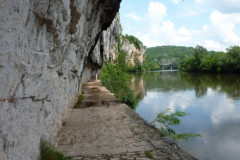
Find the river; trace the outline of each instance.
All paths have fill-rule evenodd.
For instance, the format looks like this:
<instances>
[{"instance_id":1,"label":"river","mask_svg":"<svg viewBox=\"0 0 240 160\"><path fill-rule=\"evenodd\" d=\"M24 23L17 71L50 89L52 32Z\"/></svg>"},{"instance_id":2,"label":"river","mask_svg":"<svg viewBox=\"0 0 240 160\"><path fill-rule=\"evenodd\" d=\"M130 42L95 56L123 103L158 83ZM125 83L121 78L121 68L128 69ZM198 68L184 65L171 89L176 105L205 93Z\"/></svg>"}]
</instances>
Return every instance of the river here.
<instances>
[{"instance_id":1,"label":"river","mask_svg":"<svg viewBox=\"0 0 240 160\"><path fill-rule=\"evenodd\" d=\"M173 128L178 132L184 132L199 133L203 137L190 138L188 142L182 140L176 141L181 148L197 158L201 160L240 160L240 75L235 74L219 74L181 73L177 71L161 71L157 72L149 72L140 76L134 75L132 81L134 82L132 86L140 99L135 111L144 119L150 123L154 120L159 113L169 108L174 111L177 110L184 111L191 114L182 119L181 125Z\"/></svg>"}]
</instances>

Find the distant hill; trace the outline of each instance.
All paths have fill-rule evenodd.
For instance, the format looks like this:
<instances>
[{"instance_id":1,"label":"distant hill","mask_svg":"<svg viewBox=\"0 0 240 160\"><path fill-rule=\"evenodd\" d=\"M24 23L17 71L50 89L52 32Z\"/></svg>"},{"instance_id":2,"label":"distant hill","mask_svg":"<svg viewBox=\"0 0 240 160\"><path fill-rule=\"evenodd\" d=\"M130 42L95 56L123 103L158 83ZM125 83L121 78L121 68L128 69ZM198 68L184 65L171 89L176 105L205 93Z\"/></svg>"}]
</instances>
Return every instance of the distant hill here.
<instances>
[{"instance_id":1,"label":"distant hill","mask_svg":"<svg viewBox=\"0 0 240 160\"><path fill-rule=\"evenodd\" d=\"M193 47L175 46L159 46L155 47L147 48L147 49L145 53L145 60L148 61L154 62L155 64L160 66L165 69L172 68L170 67L177 68L180 62L180 59L192 56L194 53L194 49Z\"/></svg>"}]
</instances>

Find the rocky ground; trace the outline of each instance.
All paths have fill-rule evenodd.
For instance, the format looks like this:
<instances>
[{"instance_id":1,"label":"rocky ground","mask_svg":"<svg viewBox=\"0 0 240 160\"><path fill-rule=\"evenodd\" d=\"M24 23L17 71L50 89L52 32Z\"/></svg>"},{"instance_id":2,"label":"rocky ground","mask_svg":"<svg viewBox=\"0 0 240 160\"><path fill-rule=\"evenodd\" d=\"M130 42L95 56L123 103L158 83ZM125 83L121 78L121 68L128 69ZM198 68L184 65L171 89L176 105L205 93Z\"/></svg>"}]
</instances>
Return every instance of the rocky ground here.
<instances>
[{"instance_id":1,"label":"rocky ground","mask_svg":"<svg viewBox=\"0 0 240 160\"><path fill-rule=\"evenodd\" d=\"M86 84L83 89L84 93L84 99L81 105L73 109L68 119L64 121L63 126L59 132L57 137L58 141L58 149L74 160L88 160L92 159L97 160L118 160L122 159L137 160L155 159L159 160L164 159L175 160L182 159L186 160L195 158L180 149L174 144L170 144L163 140L158 130L146 124L142 118L140 118L138 114L126 105L118 102L114 95L103 86L100 81L94 81Z\"/></svg>"}]
</instances>

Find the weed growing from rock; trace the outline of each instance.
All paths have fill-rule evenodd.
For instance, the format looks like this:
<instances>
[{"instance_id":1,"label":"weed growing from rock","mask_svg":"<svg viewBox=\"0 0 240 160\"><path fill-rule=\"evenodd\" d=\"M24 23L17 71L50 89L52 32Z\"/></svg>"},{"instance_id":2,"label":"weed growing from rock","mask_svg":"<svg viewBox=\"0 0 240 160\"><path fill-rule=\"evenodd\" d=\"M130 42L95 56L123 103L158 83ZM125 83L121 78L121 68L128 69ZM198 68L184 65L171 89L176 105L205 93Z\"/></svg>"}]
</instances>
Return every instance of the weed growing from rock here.
<instances>
[{"instance_id":1,"label":"weed growing from rock","mask_svg":"<svg viewBox=\"0 0 240 160\"><path fill-rule=\"evenodd\" d=\"M54 148L51 144L51 143L46 140L42 138L40 142L40 148L39 146L40 151L40 155L38 159L39 160L71 160L71 158L66 157L60 152L54 149Z\"/></svg>"}]
</instances>

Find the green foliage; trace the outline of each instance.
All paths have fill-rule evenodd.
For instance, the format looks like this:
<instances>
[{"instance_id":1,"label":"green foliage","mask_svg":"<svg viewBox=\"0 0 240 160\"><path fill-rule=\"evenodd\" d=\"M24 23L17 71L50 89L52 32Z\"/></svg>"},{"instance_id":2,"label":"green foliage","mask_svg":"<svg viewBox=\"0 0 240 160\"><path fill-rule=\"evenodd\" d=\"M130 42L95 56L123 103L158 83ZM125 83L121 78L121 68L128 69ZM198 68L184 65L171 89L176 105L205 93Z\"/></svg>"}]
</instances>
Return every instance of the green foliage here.
<instances>
[{"instance_id":1,"label":"green foliage","mask_svg":"<svg viewBox=\"0 0 240 160\"><path fill-rule=\"evenodd\" d=\"M128 67L126 61L126 57L127 55L125 51L121 50L119 50L119 53L116 64L124 71L126 71Z\"/></svg>"},{"instance_id":2,"label":"green foliage","mask_svg":"<svg viewBox=\"0 0 240 160\"><path fill-rule=\"evenodd\" d=\"M152 154L152 151L145 151L144 153L147 158L152 159L154 158Z\"/></svg>"},{"instance_id":3,"label":"green foliage","mask_svg":"<svg viewBox=\"0 0 240 160\"><path fill-rule=\"evenodd\" d=\"M129 72L142 73L144 69L142 64L140 62L138 58L139 58L137 54L135 54L134 57L134 63L135 65L134 66L130 66L128 65L127 71Z\"/></svg>"},{"instance_id":4,"label":"green foliage","mask_svg":"<svg viewBox=\"0 0 240 160\"><path fill-rule=\"evenodd\" d=\"M77 103L73 106L76 107L78 107L81 103L84 97L82 92L82 94L78 97Z\"/></svg>"},{"instance_id":5,"label":"green foliage","mask_svg":"<svg viewBox=\"0 0 240 160\"><path fill-rule=\"evenodd\" d=\"M40 151L40 155L38 159L39 160L69 160L71 159L66 157L60 152L55 150L54 148L49 142L42 138L40 142L40 148L39 146Z\"/></svg>"},{"instance_id":6,"label":"green foliage","mask_svg":"<svg viewBox=\"0 0 240 160\"><path fill-rule=\"evenodd\" d=\"M171 67L174 68L178 68L183 71L192 72L207 72L230 73L240 73L240 46L233 46L227 49L227 53L221 52L207 51L204 47L198 45L194 48L190 47L166 46L147 48L145 55L146 55L143 66L147 70L158 70L161 66L166 69ZM168 61L169 59L171 63L167 67L162 65L162 61Z\"/></svg>"},{"instance_id":7,"label":"green foliage","mask_svg":"<svg viewBox=\"0 0 240 160\"><path fill-rule=\"evenodd\" d=\"M186 141L191 137L195 137L200 136L199 134L187 133L177 133L171 128L168 126L173 126L180 125L181 121L181 119L180 118L185 116L190 114L187 114L189 113L179 111L173 112L172 113L170 109L167 109L166 111L159 113L157 117L153 122L158 122L163 126L160 129L163 136L166 136L175 139L182 139Z\"/></svg>"},{"instance_id":8,"label":"green foliage","mask_svg":"<svg viewBox=\"0 0 240 160\"><path fill-rule=\"evenodd\" d=\"M164 58L166 59L177 58L183 58L191 56L194 54L194 49L193 47L175 46L156 46L158 47L153 47L147 48L145 55L150 58L153 59L160 60Z\"/></svg>"},{"instance_id":9,"label":"green foliage","mask_svg":"<svg viewBox=\"0 0 240 160\"><path fill-rule=\"evenodd\" d=\"M125 103L131 107L132 108L134 108L135 107L137 103L137 99L135 97L133 92L130 88L130 84L131 84L130 78L127 74L125 69L122 64L105 63L102 67L102 72L101 70L100 78L102 82L106 87L108 89L115 94L115 95L121 102Z\"/></svg>"},{"instance_id":10,"label":"green foliage","mask_svg":"<svg viewBox=\"0 0 240 160\"><path fill-rule=\"evenodd\" d=\"M141 46L143 46L143 43L137 38L134 36L125 34L127 35L123 36L123 40L125 40L125 39L129 41L130 43L134 44L134 45L137 49L141 50Z\"/></svg>"},{"instance_id":11,"label":"green foliage","mask_svg":"<svg viewBox=\"0 0 240 160\"><path fill-rule=\"evenodd\" d=\"M196 70L197 71L201 69L202 65L201 61L202 61L203 58L207 55L207 51L204 47L197 45L195 49L194 50L194 57L193 66L193 70Z\"/></svg>"},{"instance_id":12,"label":"green foliage","mask_svg":"<svg viewBox=\"0 0 240 160\"><path fill-rule=\"evenodd\" d=\"M125 71L130 72L140 73L144 71L143 66L140 62L138 58L139 58L137 54L134 55L134 64L136 65L132 66L126 63L126 61L127 53L121 49L122 43L120 41L120 36L118 36L118 51L119 53L118 58L116 63ZM130 35L121 36L123 37L123 40L127 39L130 43L134 44L135 47L140 50L141 48L141 46L143 46L142 42L135 37Z\"/></svg>"},{"instance_id":13,"label":"green foliage","mask_svg":"<svg viewBox=\"0 0 240 160\"><path fill-rule=\"evenodd\" d=\"M207 72L236 73L240 73L240 47L238 46L234 46L227 49L227 53L221 52L215 52L213 51L209 52L204 48L200 46L196 46L194 56L190 57L191 58L186 58L181 61L181 69L182 71L193 72Z\"/></svg>"},{"instance_id":14,"label":"green foliage","mask_svg":"<svg viewBox=\"0 0 240 160\"><path fill-rule=\"evenodd\" d=\"M151 71L160 70L161 69L161 65L153 61L147 57L144 59L143 66L143 68L147 71Z\"/></svg>"},{"instance_id":15,"label":"green foliage","mask_svg":"<svg viewBox=\"0 0 240 160\"><path fill-rule=\"evenodd\" d=\"M171 67L177 69L180 64L181 59L183 59L192 56L194 53L194 48L190 47L174 46L157 46L159 47L155 47L147 48L145 55L146 56L144 60L144 68L146 68L146 70L152 70L150 71L162 69L160 68L163 67L166 69L171 68ZM170 61L170 65L169 63L168 66L163 66L162 61Z\"/></svg>"}]
</instances>

